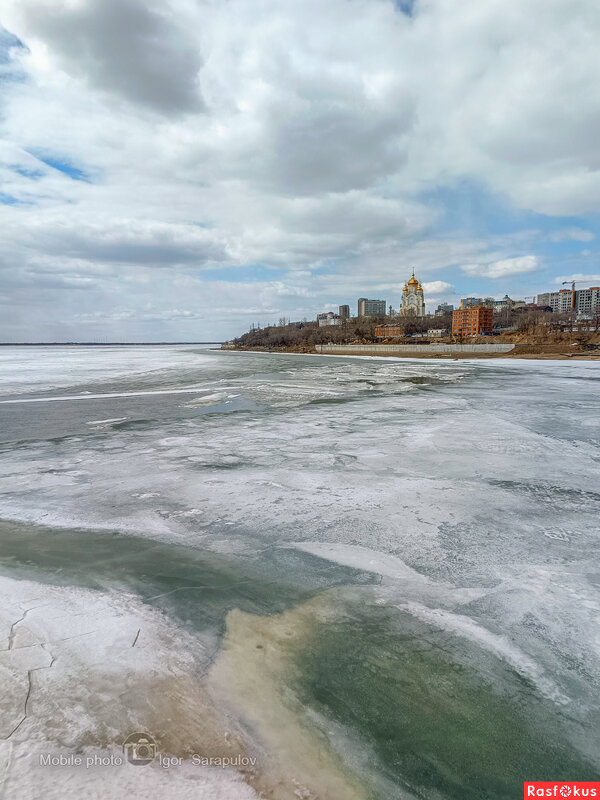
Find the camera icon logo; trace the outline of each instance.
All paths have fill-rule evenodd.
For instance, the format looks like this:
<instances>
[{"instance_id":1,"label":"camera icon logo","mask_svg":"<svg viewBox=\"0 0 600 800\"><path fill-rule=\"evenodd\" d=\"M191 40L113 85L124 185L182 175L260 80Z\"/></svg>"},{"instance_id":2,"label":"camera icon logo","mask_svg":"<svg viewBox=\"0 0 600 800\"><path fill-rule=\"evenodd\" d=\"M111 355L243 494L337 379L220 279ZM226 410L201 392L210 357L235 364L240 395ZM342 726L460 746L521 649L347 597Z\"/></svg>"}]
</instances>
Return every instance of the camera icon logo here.
<instances>
[{"instance_id":1,"label":"camera icon logo","mask_svg":"<svg viewBox=\"0 0 600 800\"><path fill-rule=\"evenodd\" d=\"M126 755L129 762L134 765L145 765L152 762L156 756L158 750L156 742L148 733L136 732L129 735L123 743L123 750Z\"/></svg>"}]
</instances>

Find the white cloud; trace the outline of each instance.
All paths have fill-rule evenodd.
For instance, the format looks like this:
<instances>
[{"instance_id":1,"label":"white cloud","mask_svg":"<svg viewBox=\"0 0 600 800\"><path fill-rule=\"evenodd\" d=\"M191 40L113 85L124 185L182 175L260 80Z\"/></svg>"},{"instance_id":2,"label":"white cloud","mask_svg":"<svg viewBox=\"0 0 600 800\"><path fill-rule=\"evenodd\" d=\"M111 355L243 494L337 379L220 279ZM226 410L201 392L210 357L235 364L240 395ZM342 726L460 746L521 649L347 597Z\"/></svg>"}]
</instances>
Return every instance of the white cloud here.
<instances>
[{"instance_id":1,"label":"white cloud","mask_svg":"<svg viewBox=\"0 0 600 800\"><path fill-rule=\"evenodd\" d=\"M426 296L429 294L442 294L452 292L455 290L453 284L444 281L438 280L436 281L422 282L423 289Z\"/></svg>"},{"instance_id":2,"label":"white cloud","mask_svg":"<svg viewBox=\"0 0 600 800\"><path fill-rule=\"evenodd\" d=\"M535 256L529 255L527 256L504 259L485 264L470 264L462 265L461 269L466 273L473 276L489 278L500 278L534 271L540 268L539 259Z\"/></svg>"},{"instance_id":3,"label":"white cloud","mask_svg":"<svg viewBox=\"0 0 600 800\"><path fill-rule=\"evenodd\" d=\"M577 227L569 227L560 229L551 234L549 238L552 242L575 241L588 242L595 239L595 234L588 230Z\"/></svg>"}]
</instances>

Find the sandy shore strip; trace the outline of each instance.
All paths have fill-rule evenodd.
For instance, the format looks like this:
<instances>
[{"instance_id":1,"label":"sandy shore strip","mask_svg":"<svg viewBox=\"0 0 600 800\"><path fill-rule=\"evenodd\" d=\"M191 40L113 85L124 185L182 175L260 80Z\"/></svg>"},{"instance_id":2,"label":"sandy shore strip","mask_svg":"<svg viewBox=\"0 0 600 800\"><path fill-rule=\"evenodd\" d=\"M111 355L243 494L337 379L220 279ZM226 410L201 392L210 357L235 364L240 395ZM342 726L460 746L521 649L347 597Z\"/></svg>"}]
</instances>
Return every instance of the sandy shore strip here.
<instances>
[{"instance_id":1,"label":"sandy shore strip","mask_svg":"<svg viewBox=\"0 0 600 800\"><path fill-rule=\"evenodd\" d=\"M372 348L361 352L344 352L340 347L340 352L318 353L314 351L305 352L301 350L233 347L222 347L221 349L230 352L247 352L271 354L328 356L333 357L371 357L400 359L459 360L510 359L529 360L590 361L600 361L600 351L580 351L572 353L562 352L545 352L541 350L532 352L520 352L516 349L505 353L483 353L437 352L433 353L413 352L382 352L376 345Z\"/></svg>"}]
</instances>

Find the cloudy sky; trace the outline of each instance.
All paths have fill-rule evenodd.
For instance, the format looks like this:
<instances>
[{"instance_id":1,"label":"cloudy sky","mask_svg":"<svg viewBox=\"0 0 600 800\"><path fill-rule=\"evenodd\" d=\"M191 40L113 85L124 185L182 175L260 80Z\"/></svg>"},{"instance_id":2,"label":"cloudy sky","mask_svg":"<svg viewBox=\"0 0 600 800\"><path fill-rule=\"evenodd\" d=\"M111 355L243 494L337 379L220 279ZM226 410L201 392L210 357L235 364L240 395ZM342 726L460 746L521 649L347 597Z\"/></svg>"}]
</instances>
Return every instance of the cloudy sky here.
<instances>
[{"instance_id":1,"label":"cloudy sky","mask_svg":"<svg viewBox=\"0 0 600 800\"><path fill-rule=\"evenodd\" d=\"M600 135L600 4L593 0L177 0L3 0L0 9L0 341L117 340L218 340L243 332L253 321L267 324L283 316L300 319L368 295L398 306L401 287L413 268L424 284L428 308L464 295L528 296L553 289L571 277L599 285Z\"/></svg>"}]
</instances>

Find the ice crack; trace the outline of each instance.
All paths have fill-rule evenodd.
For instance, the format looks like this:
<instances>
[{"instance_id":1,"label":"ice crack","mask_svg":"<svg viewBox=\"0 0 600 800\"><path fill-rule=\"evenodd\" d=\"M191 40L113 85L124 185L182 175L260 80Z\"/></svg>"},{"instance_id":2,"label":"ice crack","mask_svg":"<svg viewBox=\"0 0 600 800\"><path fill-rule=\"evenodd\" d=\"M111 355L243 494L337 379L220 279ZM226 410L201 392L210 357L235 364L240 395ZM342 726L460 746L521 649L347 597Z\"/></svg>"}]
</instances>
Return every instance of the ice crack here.
<instances>
[{"instance_id":1,"label":"ice crack","mask_svg":"<svg viewBox=\"0 0 600 800\"><path fill-rule=\"evenodd\" d=\"M27 677L28 685L23 707L23 713L21 718L10 733L6 737L0 737L4 740L9 740L16 733L26 720L28 717L28 706L33 688L33 681L32 677L33 673L38 671L52 668L56 660L56 656L48 649L45 643L41 643L41 647L50 655L51 659L49 664L45 666L37 667L27 670Z\"/></svg>"}]
</instances>

